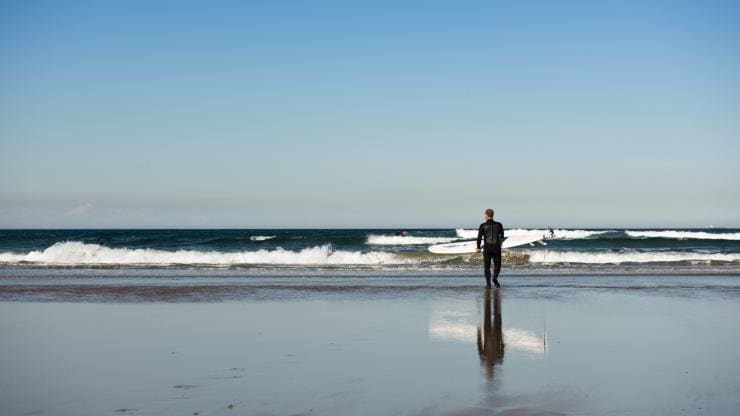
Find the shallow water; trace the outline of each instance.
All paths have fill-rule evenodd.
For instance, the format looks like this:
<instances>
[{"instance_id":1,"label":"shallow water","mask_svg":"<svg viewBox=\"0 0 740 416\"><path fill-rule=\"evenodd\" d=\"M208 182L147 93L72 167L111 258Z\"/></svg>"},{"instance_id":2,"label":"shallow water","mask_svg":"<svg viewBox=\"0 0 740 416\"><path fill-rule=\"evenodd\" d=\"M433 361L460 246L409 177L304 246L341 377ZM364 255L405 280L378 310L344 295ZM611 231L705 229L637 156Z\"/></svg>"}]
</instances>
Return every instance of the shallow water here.
<instances>
[{"instance_id":1,"label":"shallow water","mask_svg":"<svg viewBox=\"0 0 740 416\"><path fill-rule=\"evenodd\" d=\"M740 296L740 279L733 277L620 276L508 277L500 291L480 289L480 279L431 277L311 277L215 278L216 282L199 276L169 276L169 285L160 279L72 277L58 285L25 281L30 291L7 296L8 280L0 288L0 358L0 410L5 414L97 415L102 414L339 414L705 414L732 415L740 413ZM68 285L87 286L88 294L42 289ZM143 288L140 296L125 295L134 287ZM181 289L183 280L191 283L191 289ZM209 296L191 296L205 290Z\"/></svg>"}]
</instances>

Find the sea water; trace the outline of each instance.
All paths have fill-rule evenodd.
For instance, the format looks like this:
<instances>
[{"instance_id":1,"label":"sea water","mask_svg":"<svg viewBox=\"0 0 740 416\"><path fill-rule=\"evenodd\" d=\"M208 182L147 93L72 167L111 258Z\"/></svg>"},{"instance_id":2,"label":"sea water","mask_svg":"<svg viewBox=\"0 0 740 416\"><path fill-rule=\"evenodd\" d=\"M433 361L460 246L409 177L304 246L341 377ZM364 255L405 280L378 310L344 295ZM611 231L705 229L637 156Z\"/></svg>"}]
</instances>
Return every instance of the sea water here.
<instances>
[{"instance_id":1,"label":"sea water","mask_svg":"<svg viewBox=\"0 0 740 416\"><path fill-rule=\"evenodd\" d=\"M476 238L477 229L452 229L200 229L0 230L0 268L71 267L122 268L224 268L260 271L295 269L311 272L330 269L420 272L470 273L480 268L480 255L439 255L428 252L429 245ZM506 236L526 235L543 237L542 242L503 251L504 270L510 272L522 271L526 273L580 271L591 273L653 272L686 273L735 273L740 271L740 229L553 229L506 229Z\"/></svg>"}]
</instances>

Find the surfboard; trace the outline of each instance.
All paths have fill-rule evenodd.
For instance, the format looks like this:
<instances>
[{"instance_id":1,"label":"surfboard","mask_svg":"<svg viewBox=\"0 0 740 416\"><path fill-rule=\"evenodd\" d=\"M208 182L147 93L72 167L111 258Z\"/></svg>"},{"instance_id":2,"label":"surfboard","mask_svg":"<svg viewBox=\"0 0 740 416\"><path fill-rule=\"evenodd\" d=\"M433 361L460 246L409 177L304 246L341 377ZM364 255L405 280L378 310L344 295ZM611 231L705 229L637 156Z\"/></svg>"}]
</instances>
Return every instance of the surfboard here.
<instances>
[{"instance_id":1,"label":"surfboard","mask_svg":"<svg viewBox=\"0 0 740 416\"><path fill-rule=\"evenodd\" d=\"M464 241L432 245L428 247L429 251L436 254L465 254L474 253L476 249L476 240L471 240L469 241ZM536 242L543 243L544 236L521 235L517 236L506 237L502 245L502 248L512 248L524 245L538 243Z\"/></svg>"}]
</instances>

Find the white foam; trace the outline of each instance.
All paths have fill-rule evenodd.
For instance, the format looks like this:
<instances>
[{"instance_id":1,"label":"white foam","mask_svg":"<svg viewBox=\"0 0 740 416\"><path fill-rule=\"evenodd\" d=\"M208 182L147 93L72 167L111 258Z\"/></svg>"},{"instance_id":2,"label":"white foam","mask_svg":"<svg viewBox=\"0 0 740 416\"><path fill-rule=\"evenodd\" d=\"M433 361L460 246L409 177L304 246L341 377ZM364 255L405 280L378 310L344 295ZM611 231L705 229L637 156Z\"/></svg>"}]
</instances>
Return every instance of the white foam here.
<instances>
[{"instance_id":1,"label":"white foam","mask_svg":"<svg viewBox=\"0 0 740 416\"><path fill-rule=\"evenodd\" d=\"M291 251L282 249L232 252L204 251L185 250L171 251L148 249L111 248L96 244L87 244L80 242L59 242L42 251L33 251L26 253L0 253L0 263L12 263L27 262L54 265L176 265L196 265L200 264L215 265L265 264L274 265L378 265L408 263L412 261L403 259L391 253L381 252L369 252L335 251L328 245L312 247L297 251Z\"/></svg>"},{"instance_id":2,"label":"white foam","mask_svg":"<svg viewBox=\"0 0 740 416\"><path fill-rule=\"evenodd\" d=\"M582 239L609 232L607 231L574 230L560 229L554 229L554 236L552 239ZM505 229L505 235L513 237L539 237L543 236L548 239L550 239L550 232L546 229ZM456 230L458 237L467 239L472 238L477 238L478 230L472 230L460 228Z\"/></svg>"},{"instance_id":3,"label":"white foam","mask_svg":"<svg viewBox=\"0 0 740 416\"><path fill-rule=\"evenodd\" d=\"M251 236L250 239L252 241L264 241L272 239L276 237L276 236L272 235L274 236Z\"/></svg>"},{"instance_id":4,"label":"white foam","mask_svg":"<svg viewBox=\"0 0 740 416\"><path fill-rule=\"evenodd\" d=\"M460 228L459 227L456 231L457 236L462 239L466 239L477 238L478 230L472 230Z\"/></svg>"},{"instance_id":5,"label":"white foam","mask_svg":"<svg viewBox=\"0 0 740 416\"><path fill-rule=\"evenodd\" d=\"M529 250L523 252L529 256L529 263L577 263L600 264L643 263L678 262L691 261L702 262L715 261L736 262L740 261L740 253L725 254L719 253L695 253L673 252L641 252L633 251L611 252L579 252L569 251L563 252L547 250Z\"/></svg>"},{"instance_id":6,"label":"white foam","mask_svg":"<svg viewBox=\"0 0 740 416\"><path fill-rule=\"evenodd\" d=\"M673 231L669 230L663 231L629 231L624 231L628 236L636 238L660 238L683 239L697 239L720 240L740 240L740 233L716 233L687 231Z\"/></svg>"},{"instance_id":7,"label":"white foam","mask_svg":"<svg viewBox=\"0 0 740 416\"><path fill-rule=\"evenodd\" d=\"M423 237L411 236L369 235L367 238L367 245L411 245L436 244L450 242L458 240L458 238L440 237Z\"/></svg>"}]
</instances>

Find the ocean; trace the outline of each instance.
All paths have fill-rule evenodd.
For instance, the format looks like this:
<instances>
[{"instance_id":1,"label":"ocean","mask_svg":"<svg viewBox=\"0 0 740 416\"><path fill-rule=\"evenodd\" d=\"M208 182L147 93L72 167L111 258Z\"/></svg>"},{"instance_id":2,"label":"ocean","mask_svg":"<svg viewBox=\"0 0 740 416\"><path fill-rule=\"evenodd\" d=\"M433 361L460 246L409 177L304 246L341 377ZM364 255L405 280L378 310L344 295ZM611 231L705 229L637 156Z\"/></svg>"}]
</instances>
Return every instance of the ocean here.
<instances>
[{"instance_id":1,"label":"ocean","mask_svg":"<svg viewBox=\"0 0 740 416\"><path fill-rule=\"evenodd\" d=\"M260 414L571 415L695 414L740 415L740 320L740 230L726 229L557 229L543 242L503 251L502 289L485 289L480 255L438 255L428 252L428 245L472 238L475 229L408 229L405 236L392 229L128 230L0 230L0 413L4 415L196 414L205 415ZM549 229L509 229L508 234L548 235Z\"/></svg>"},{"instance_id":2,"label":"ocean","mask_svg":"<svg viewBox=\"0 0 740 416\"><path fill-rule=\"evenodd\" d=\"M432 273L436 272L469 274L480 273L481 255L441 255L428 252L428 245L474 239L478 230L459 228L455 229L104 229L54 230L0 230L0 269L67 269L71 268L118 269L238 269L245 273L285 273L288 269L306 274L331 270ZM506 236L524 235L544 236L544 242L503 250L504 273L659 273L663 271L673 274L712 273L740 273L740 229L553 229L554 237L545 229L506 229Z\"/></svg>"}]
</instances>

